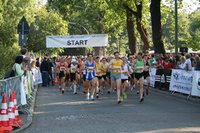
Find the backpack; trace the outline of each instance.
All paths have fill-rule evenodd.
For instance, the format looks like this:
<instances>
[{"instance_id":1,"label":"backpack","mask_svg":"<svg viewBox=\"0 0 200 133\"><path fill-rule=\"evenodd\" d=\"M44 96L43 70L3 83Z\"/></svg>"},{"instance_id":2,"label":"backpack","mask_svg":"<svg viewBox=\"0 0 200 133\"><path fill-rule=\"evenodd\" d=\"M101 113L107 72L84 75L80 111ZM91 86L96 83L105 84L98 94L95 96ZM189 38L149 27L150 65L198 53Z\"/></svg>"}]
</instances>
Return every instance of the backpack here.
<instances>
[{"instance_id":1,"label":"backpack","mask_svg":"<svg viewBox=\"0 0 200 133\"><path fill-rule=\"evenodd\" d=\"M15 65L7 71L4 78L5 79L12 77L15 77L16 75L16 66Z\"/></svg>"}]
</instances>

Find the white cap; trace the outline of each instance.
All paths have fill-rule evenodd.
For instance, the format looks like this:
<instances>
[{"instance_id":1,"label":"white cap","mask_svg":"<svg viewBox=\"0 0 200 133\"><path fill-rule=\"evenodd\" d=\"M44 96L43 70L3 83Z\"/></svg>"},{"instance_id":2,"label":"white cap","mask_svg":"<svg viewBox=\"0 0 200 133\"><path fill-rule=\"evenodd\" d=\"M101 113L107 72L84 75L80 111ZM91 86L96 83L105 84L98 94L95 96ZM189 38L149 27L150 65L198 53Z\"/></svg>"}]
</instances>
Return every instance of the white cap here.
<instances>
[{"instance_id":1,"label":"white cap","mask_svg":"<svg viewBox=\"0 0 200 133\"><path fill-rule=\"evenodd\" d=\"M73 57L71 62L77 62L75 58L74 59Z\"/></svg>"}]
</instances>

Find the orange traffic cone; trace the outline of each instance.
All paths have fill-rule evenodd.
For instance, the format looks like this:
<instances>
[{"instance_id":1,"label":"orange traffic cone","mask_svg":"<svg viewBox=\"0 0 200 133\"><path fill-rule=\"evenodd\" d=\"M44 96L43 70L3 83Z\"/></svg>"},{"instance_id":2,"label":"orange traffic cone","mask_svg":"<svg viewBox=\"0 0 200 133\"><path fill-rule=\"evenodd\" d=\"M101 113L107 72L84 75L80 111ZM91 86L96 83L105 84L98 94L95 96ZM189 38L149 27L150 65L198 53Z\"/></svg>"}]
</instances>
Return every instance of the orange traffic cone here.
<instances>
[{"instance_id":1,"label":"orange traffic cone","mask_svg":"<svg viewBox=\"0 0 200 133\"><path fill-rule=\"evenodd\" d=\"M14 98L13 91L10 95L10 99L8 108L9 122L11 126L14 126L15 124L15 113L14 102Z\"/></svg>"},{"instance_id":2,"label":"orange traffic cone","mask_svg":"<svg viewBox=\"0 0 200 133\"><path fill-rule=\"evenodd\" d=\"M54 83L54 85L58 85L58 80L57 76L55 76Z\"/></svg>"},{"instance_id":3,"label":"orange traffic cone","mask_svg":"<svg viewBox=\"0 0 200 133\"><path fill-rule=\"evenodd\" d=\"M0 123L1 127L0 125L0 132L12 131L12 126L10 126L9 121L8 109L7 105L6 94L4 94L2 99L2 103L0 111L0 121L1 119Z\"/></svg>"},{"instance_id":4,"label":"orange traffic cone","mask_svg":"<svg viewBox=\"0 0 200 133\"><path fill-rule=\"evenodd\" d=\"M20 126L24 123L23 122L20 118L19 116L17 104L16 93L17 92L13 91L14 101L15 115L15 121L18 125L15 126Z\"/></svg>"}]
</instances>

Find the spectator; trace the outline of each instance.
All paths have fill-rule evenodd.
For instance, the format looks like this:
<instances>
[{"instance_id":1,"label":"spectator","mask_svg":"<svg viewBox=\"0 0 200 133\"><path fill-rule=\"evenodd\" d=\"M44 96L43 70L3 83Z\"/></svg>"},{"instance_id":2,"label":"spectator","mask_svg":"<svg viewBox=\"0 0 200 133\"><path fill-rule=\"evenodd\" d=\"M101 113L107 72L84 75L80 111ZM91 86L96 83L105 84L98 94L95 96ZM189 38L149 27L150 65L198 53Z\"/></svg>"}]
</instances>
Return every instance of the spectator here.
<instances>
[{"instance_id":1,"label":"spectator","mask_svg":"<svg viewBox=\"0 0 200 133\"><path fill-rule=\"evenodd\" d=\"M200 71L200 57L197 55L195 58L195 70Z\"/></svg>"},{"instance_id":2,"label":"spectator","mask_svg":"<svg viewBox=\"0 0 200 133\"><path fill-rule=\"evenodd\" d=\"M150 60L150 66L155 66L156 62L156 60L154 56L154 54L152 54Z\"/></svg>"},{"instance_id":3,"label":"spectator","mask_svg":"<svg viewBox=\"0 0 200 133\"><path fill-rule=\"evenodd\" d=\"M24 49L21 49L21 54L23 57L24 59L26 57L28 50L26 48L22 48Z\"/></svg>"},{"instance_id":4,"label":"spectator","mask_svg":"<svg viewBox=\"0 0 200 133\"><path fill-rule=\"evenodd\" d=\"M42 85L43 87L47 87L48 83L49 75L49 70L50 72L49 67L50 69L49 64L47 61L47 59L45 56L41 64L40 68L42 75L43 84Z\"/></svg>"},{"instance_id":5,"label":"spectator","mask_svg":"<svg viewBox=\"0 0 200 133\"><path fill-rule=\"evenodd\" d=\"M162 56L160 56L157 63L157 68L159 69L163 69L164 67L164 62Z\"/></svg>"},{"instance_id":6,"label":"spectator","mask_svg":"<svg viewBox=\"0 0 200 133\"><path fill-rule=\"evenodd\" d=\"M13 70L15 70L16 76L20 76L23 75L26 70L26 68L24 67L22 67L23 60L23 56L17 56L15 60L15 63L13 67Z\"/></svg>"},{"instance_id":7,"label":"spectator","mask_svg":"<svg viewBox=\"0 0 200 133\"><path fill-rule=\"evenodd\" d=\"M36 58L36 65L39 69L40 65L40 58Z\"/></svg>"},{"instance_id":8,"label":"spectator","mask_svg":"<svg viewBox=\"0 0 200 133\"><path fill-rule=\"evenodd\" d=\"M48 74L49 72L49 77L48 84L49 86L51 81L52 85L54 85L53 75L52 71L54 67L54 66L51 60L48 58L47 60L49 69Z\"/></svg>"},{"instance_id":9,"label":"spectator","mask_svg":"<svg viewBox=\"0 0 200 133\"><path fill-rule=\"evenodd\" d=\"M190 54L186 54L186 60L184 66L185 67L184 70L189 71L193 70L192 69L192 63L190 57L191 59L191 55Z\"/></svg>"},{"instance_id":10,"label":"spectator","mask_svg":"<svg viewBox=\"0 0 200 133\"><path fill-rule=\"evenodd\" d=\"M173 60L171 59L166 59L166 62L164 64L164 69L173 69Z\"/></svg>"},{"instance_id":11,"label":"spectator","mask_svg":"<svg viewBox=\"0 0 200 133\"><path fill-rule=\"evenodd\" d=\"M180 62L178 66L179 69L184 69L185 67L185 62L186 60L184 56L181 56L180 58Z\"/></svg>"}]
</instances>

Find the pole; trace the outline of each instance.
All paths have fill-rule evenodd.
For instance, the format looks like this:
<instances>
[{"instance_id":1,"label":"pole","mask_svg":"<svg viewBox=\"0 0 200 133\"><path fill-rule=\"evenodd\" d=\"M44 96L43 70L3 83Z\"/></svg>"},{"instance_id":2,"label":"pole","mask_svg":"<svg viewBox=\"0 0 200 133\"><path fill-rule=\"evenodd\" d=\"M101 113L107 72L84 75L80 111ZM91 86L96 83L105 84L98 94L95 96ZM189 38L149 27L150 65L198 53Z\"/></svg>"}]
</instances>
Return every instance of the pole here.
<instances>
[{"instance_id":1,"label":"pole","mask_svg":"<svg viewBox=\"0 0 200 133\"><path fill-rule=\"evenodd\" d=\"M24 37L25 39L24 34L24 22L22 22L22 45L24 48L25 44Z\"/></svg>"},{"instance_id":2,"label":"pole","mask_svg":"<svg viewBox=\"0 0 200 133\"><path fill-rule=\"evenodd\" d=\"M79 25L78 26L83 28L89 36L89 34L90 34L88 30L82 25L74 22L69 22L69 24L75 25Z\"/></svg>"},{"instance_id":3,"label":"pole","mask_svg":"<svg viewBox=\"0 0 200 133\"><path fill-rule=\"evenodd\" d=\"M177 0L175 0L175 50L176 56L178 53L178 11L177 4Z\"/></svg>"}]
</instances>

